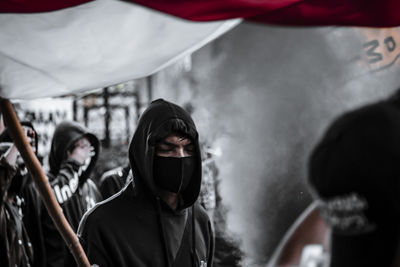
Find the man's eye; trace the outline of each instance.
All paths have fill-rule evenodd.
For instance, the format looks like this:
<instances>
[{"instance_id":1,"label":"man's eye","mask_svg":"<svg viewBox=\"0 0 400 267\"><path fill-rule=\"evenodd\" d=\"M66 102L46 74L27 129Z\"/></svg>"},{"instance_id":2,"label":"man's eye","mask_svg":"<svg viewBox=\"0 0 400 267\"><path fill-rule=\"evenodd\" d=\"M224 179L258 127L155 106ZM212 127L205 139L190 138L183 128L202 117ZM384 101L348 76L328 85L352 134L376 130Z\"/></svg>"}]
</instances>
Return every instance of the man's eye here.
<instances>
[{"instance_id":1,"label":"man's eye","mask_svg":"<svg viewBox=\"0 0 400 267\"><path fill-rule=\"evenodd\" d=\"M195 150L193 149L186 149L186 153L190 155L193 155L195 152Z\"/></svg>"},{"instance_id":2,"label":"man's eye","mask_svg":"<svg viewBox=\"0 0 400 267\"><path fill-rule=\"evenodd\" d=\"M159 152L167 152L172 151L172 148L170 147L158 147L157 150Z\"/></svg>"},{"instance_id":3,"label":"man's eye","mask_svg":"<svg viewBox=\"0 0 400 267\"><path fill-rule=\"evenodd\" d=\"M186 147L186 150L190 152L194 152L195 151L195 147L193 146L190 146Z\"/></svg>"}]
</instances>

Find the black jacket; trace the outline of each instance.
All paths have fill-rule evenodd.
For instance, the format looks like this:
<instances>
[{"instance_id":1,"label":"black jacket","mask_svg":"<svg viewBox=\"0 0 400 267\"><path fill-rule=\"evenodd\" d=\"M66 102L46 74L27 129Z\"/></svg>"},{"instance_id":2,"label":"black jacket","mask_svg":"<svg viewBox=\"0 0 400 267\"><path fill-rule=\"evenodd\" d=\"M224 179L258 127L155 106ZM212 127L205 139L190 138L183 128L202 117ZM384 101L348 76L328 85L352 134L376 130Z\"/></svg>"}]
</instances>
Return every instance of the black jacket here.
<instances>
[{"instance_id":1,"label":"black jacket","mask_svg":"<svg viewBox=\"0 0 400 267\"><path fill-rule=\"evenodd\" d=\"M22 225L12 227L8 227L8 231L17 230L22 231L22 233L9 233L10 236L14 236L19 239L24 240L25 251L33 250L32 259L29 266L36 267L45 267L45 249L43 236L42 232L41 221L42 202L39 194L31 178L29 173L25 173L26 171L24 163L20 162L17 171L11 181L7 190L8 195L12 200L7 202L5 206L7 208L10 215L14 214L18 215L9 222L14 223L16 222L21 223L21 217L22 219ZM0 138L1 145L0 152L2 154L11 146L13 142L9 133L8 129L5 129ZM36 133L35 138L36 154L38 150L38 136L33 126L30 122L23 121L21 124L26 127L30 127ZM22 254L17 250L23 248L16 242L17 247L11 249L15 251L15 255ZM23 237L23 232L26 232L28 237ZM17 266L24 266L21 261Z\"/></svg>"},{"instance_id":2,"label":"black jacket","mask_svg":"<svg viewBox=\"0 0 400 267\"><path fill-rule=\"evenodd\" d=\"M1 155L0 160L0 266L9 267L19 266L24 267L32 266L33 260L33 252L31 243L23 223L20 211L20 205L14 202L9 201L8 190L10 184L17 170L16 166L9 165L5 158Z\"/></svg>"},{"instance_id":3,"label":"black jacket","mask_svg":"<svg viewBox=\"0 0 400 267\"><path fill-rule=\"evenodd\" d=\"M48 174L50 184L66 218L75 232L83 215L83 214L101 200L101 195L93 181L89 179L90 173L94 167L99 153L99 141L95 136L79 125L73 122L63 122L58 125L53 136L50 154L49 156L50 170ZM73 265L73 259L61 236L58 232L47 211L43 211L43 231L45 239L47 262L47 266L61 267ZM84 136L89 140L94 148L94 153L88 166L85 170L76 162L67 158L67 151L77 140Z\"/></svg>"},{"instance_id":4,"label":"black jacket","mask_svg":"<svg viewBox=\"0 0 400 267\"><path fill-rule=\"evenodd\" d=\"M206 212L195 202L199 194L201 181L201 162L197 132L190 116L181 108L171 103L161 100L155 100L148 108L141 117L129 148L129 157L135 185L129 184L119 193L99 204L85 215L79 227L78 234L92 264L97 264L102 267L164 267L168 266L187 267L194 266L203 267L212 265L214 243L211 223ZM186 190L181 193L182 200L180 205L176 210L172 210L158 195L154 181L152 167L156 142L169 134L171 129L165 127L167 120L178 118L183 120L187 126L194 133L191 137L196 147L196 170Z\"/></svg>"},{"instance_id":5,"label":"black jacket","mask_svg":"<svg viewBox=\"0 0 400 267\"><path fill-rule=\"evenodd\" d=\"M44 204L36 187L31 178L29 176L28 184L25 186L20 195L19 195L22 201L21 206L23 217L23 221L33 247L34 255L34 259L32 267L42 267L46 266L46 251L43 232L42 223L42 212L45 211Z\"/></svg>"}]
</instances>

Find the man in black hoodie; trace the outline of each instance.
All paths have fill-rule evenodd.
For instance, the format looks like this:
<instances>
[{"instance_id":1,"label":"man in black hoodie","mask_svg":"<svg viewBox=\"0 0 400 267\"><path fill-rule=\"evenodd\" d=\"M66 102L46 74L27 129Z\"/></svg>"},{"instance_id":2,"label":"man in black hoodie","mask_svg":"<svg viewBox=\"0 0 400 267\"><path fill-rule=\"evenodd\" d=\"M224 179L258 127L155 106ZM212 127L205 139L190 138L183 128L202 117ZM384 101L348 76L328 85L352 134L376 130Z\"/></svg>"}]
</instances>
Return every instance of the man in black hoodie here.
<instances>
[{"instance_id":1,"label":"man in black hoodie","mask_svg":"<svg viewBox=\"0 0 400 267\"><path fill-rule=\"evenodd\" d=\"M329 127L311 154L309 164L309 180L311 191L316 199L320 213L331 230L330 259L329 267L351 267L355 266L372 267L389 267L400 266L400 142L400 101L399 94L388 101L383 101L367 105L339 116Z\"/></svg>"},{"instance_id":2,"label":"man in black hoodie","mask_svg":"<svg viewBox=\"0 0 400 267\"><path fill-rule=\"evenodd\" d=\"M199 267L212 266L214 243L211 223L204 209L195 202L199 195L201 180L201 161L197 131L191 118L181 107L160 99L151 103L140 119L129 148L129 157L135 185L129 184L117 194L98 205L84 216L79 227L78 234L91 263L104 267L118 266L123 267L188 267L192 266Z\"/></svg>"},{"instance_id":3,"label":"man in black hoodie","mask_svg":"<svg viewBox=\"0 0 400 267\"><path fill-rule=\"evenodd\" d=\"M75 122L63 122L57 125L53 136L49 158L50 170L48 174L50 184L66 218L75 232L78 228L79 222L86 211L93 207L96 202L102 200L101 195L93 181L88 177L95 166L99 151L99 141L96 136L92 134ZM73 266L73 258L51 219L46 211L43 211L44 216L43 221L43 231L45 240L47 261L47 266L61 267L64 266L68 267Z\"/></svg>"}]
</instances>

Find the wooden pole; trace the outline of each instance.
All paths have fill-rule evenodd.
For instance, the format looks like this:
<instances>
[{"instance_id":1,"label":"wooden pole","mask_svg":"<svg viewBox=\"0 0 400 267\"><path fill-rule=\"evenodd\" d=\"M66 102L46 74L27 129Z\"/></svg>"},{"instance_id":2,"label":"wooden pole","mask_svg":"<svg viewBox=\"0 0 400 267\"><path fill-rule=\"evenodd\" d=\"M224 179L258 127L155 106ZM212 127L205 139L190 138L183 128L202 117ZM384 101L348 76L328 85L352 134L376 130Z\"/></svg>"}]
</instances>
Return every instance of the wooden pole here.
<instances>
[{"instance_id":1,"label":"wooden pole","mask_svg":"<svg viewBox=\"0 0 400 267\"><path fill-rule=\"evenodd\" d=\"M74 257L79 267L90 267L90 264L83 249L80 244L78 239L65 217L61 208L58 203L50 186L47 178L36 156L32 150L24 133L19 121L9 100L8 99L0 98L0 108L3 115L4 121L16 146L22 157L39 191L45 205L52 219Z\"/></svg>"}]
</instances>

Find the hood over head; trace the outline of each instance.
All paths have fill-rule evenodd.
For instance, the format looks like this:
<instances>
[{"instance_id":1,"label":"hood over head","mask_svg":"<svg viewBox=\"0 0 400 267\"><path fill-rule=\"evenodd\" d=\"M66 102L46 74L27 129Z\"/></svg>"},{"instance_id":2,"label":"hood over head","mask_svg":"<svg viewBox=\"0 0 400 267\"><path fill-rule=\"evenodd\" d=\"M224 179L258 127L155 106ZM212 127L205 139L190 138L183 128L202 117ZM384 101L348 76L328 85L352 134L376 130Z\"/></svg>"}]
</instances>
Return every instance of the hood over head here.
<instances>
[{"instance_id":1,"label":"hood over head","mask_svg":"<svg viewBox=\"0 0 400 267\"><path fill-rule=\"evenodd\" d=\"M13 143L13 141L9 132L8 128L5 128L1 135L0 136L0 143ZM21 125L27 127L31 128L35 133L35 147L36 151L35 154L38 155L38 135L31 122L27 121L21 121Z\"/></svg>"},{"instance_id":2,"label":"hood over head","mask_svg":"<svg viewBox=\"0 0 400 267\"><path fill-rule=\"evenodd\" d=\"M185 190L180 193L182 197L183 203L178 209L183 209L193 205L197 199L200 191L201 179L201 158L197 131L194 123L191 117L185 110L178 106L162 99L159 99L152 102L140 117L136 130L130 144L129 151L129 157L132 170L135 181L135 185L137 193L144 193L154 197L158 197L157 188L153 175L153 164L155 153L155 147L156 143L164 138L170 133L175 132L171 123L174 120L179 119L183 121L185 125L185 129L183 133L189 137L195 146L195 151L193 155L195 157L196 165L193 176Z\"/></svg>"},{"instance_id":3,"label":"hood over head","mask_svg":"<svg viewBox=\"0 0 400 267\"><path fill-rule=\"evenodd\" d=\"M20 194L26 185L27 186L32 181L29 174L24 162L19 156L17 163L18 167L18 171L12 180L8 190L9 194ZM0 155L4 154L12 145L13 141L10 135L8 128L5 128L3 132L0 136ZM35 133L34 140L35 151L36 157L38 154L38 135L36 131L31 123L27 121L22 121L20 125L31 128Z\"/></svg>"},{"instance_id":4,"label":"hood over head","mask_svg":"<svg viewBox=\"0 0 400 267\"><path fill-rule=\"evenodd\" d=\"M68 155L67 152L75 142L82 137L86 137L94 148L94 154L91 158L89 165L82 173L79 178L79 183L81 184L86 181L94 167L97 161L100 145L98 138L87 129L75 122L69 121L65 121L57 125L53 136L52 141L49 157L50 173L55 176L59 173L60 168L63 161L67 159Z\"/></svg>"},{"instance_id":5,"label":"hood over head","mask_svg":"<svg viewBox=\"0 0 400 267\"><path fill-rule=\"evenodd\" d=\"M331 266L390 266L400 242L400 139L400 110L397 104L391 100L368 105L346 113L335 120L315 148L310 158L309 165L309 180L312 191L316 195L321 214L332 230L331 259Z\"/></svg>"}]
</instances>

